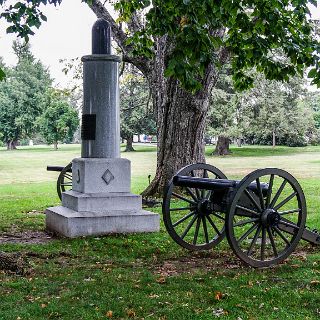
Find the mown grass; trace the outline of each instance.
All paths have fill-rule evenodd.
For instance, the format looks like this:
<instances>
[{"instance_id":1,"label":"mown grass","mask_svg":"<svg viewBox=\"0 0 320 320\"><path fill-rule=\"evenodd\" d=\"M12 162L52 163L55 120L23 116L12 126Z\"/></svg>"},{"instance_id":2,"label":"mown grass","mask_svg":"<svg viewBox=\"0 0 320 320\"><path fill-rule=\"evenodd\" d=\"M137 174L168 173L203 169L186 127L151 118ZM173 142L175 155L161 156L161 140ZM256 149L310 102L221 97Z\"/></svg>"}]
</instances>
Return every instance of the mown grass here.
<instances>
[{"instance_id":1,"label":"mown grass","mask_svg":"<svg viewBox=\"0 0 320 320\"><path fill-rule=\"evenodd\" d=\"M207 252L191 253L179 247L170 239L161 221L161 232L150 234L116 235L75 239L57 239L41 244L26 244L12 243L0 244L0 251L19 253L29 268L29 273L23 276L0 272L0 319L109 319L216 319L219 314L221 319L318 319L320 315L320 250L302 242L299 246L297 252L284 263L270 269L256 270L245 266L234 256L225 239L216 249ZM13 152L0 151L0 234L33 230L44 231L44 215L37 213L47 207L57 205L59 201L55 191L56 174L44 171L47 164L63 164L80 154L79 146L63 146L59 151L55 152L46 147L20 150ZM235 148L231 157L207 157L207 161L222 169L229 177L236 178L255 168L276 166L296 172L306 195L308 206L308 225L319 228L320 192L319 171L320 151L319 147L297 148L281 147L281 152L271 155L269 147L246 147L246 149ZM132 161L132 188L135 193L141 192L148 184L147 174L154 174L156 154L155 147L136 147L141 152L122 154ZM151 208L156 212L160 212L160 208Z\"/></svg>"}]
</instances>

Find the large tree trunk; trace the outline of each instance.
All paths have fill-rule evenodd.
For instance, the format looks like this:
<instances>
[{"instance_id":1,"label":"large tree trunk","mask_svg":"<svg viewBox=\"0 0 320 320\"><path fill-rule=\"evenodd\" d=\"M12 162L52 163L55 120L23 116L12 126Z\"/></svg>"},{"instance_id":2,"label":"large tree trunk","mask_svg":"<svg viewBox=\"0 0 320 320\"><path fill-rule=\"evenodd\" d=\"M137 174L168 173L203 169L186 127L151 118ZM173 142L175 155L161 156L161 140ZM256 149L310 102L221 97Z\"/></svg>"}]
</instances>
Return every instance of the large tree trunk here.
<instances>
[{"instance_id":1,"label":"large tree trunk","mask_svg":"<svg viewBox=\"0 0 320 320\"><path fill-rule=\"evenodd\" d=\"M18 142L17 140L9 140L11 141L7 141L7 150L15 150L17 149L16 146Z\"/></svg>"},{"instance_id":2,"label":"large tree trunk","mask_svg":"<svg viewBox=\"0 0 320 320\"><path fill-rule=\"evenodd\" d=\"M163 107L163 117L159 123L158 134L157 168L155 177L147 189L142 194L143 196L154 195L162 195L164 186L177 170L186 165L197 162L205 162L204 151L204 144L203 139L205 126L206 108L203 110L203 103L190 95L180 88L177 82L172 81L170 87L166 93L169 97L166 103Z\"/></svg>"},{"instance_id":3,"label":"large tree trunk","mask_svg":"<svg viewBox=\"0 0 320 320\"><path fill-rule=\"evenodd\" d=\"M133 147L133 135L132 135L128 137L127 136L126 143L126 147L124 151L126 152L130 152L135 151Z\"/></svg>"},{"instance_id":4,"label":"large tree trunk","mask_svg":"<svg viewBox=\"0 0 320 320\"><path fill-rule=\"evenodd\" d=\"M218 155L226 155L231 154L230 147L230 139L227 137L223 136L219 136L218 139L215 150L213 153L213 154Z\"/></svg>"},{"instance_id":5,"label":"large tree trunk","mask_svg":"<svg viewBox=\"0 0 320 320\"><path fill-rule=\"evenodd\" d=\"M151 77L147 75L151 89L153 101L157 116L157 141L158 141L156 174L150 185L142 193L142 197L155 196L162 196L165 187L175 172L179 169L187 165L198 162L205 162L204 149L204 136L206 119L212 87L216 80L213 66L208 66L205 79L203 82L203 89L196 94L192 94L182 89L178 81L172 78L166 79L163 75L165 58L158 52ZM157 44L161 47L161 42Z\"/></svg>"}]
</instances>

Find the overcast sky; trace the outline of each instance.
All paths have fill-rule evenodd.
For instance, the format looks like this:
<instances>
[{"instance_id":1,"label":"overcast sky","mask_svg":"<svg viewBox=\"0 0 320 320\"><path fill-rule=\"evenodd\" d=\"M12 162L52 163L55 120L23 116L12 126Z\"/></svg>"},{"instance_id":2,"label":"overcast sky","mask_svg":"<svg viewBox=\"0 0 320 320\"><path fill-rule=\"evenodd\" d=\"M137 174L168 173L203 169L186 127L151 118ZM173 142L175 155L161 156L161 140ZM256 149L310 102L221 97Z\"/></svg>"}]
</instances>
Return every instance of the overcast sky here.
<instances>
[{"instance_id":1,"label":"overcast sky","mask_svg":"<svg viewBox=\"0 0 320 320\"><path fill-rule=\"evenodd\" d=\"M43 23L40 28L36 32L34 36L30 37L30 41L33 54L47 66L49 67L52 77L56 79L56 84L66 85L68 81L67 77L61 72L62 67L58 59L68 59L82 56L91 53L91 29L96 17L88 6L79 0L64 0L61 5L56 7L49 5L43 7L43 11L47 17L48 21ZM16 61L11 46L15 36L5 32L7 26L3 20L0 20L0 54L4 59L5 63L12 66ZM314 18L320 19L320 0L318 0L318 8L311 8Z\"/></svg>"}]
</instances>

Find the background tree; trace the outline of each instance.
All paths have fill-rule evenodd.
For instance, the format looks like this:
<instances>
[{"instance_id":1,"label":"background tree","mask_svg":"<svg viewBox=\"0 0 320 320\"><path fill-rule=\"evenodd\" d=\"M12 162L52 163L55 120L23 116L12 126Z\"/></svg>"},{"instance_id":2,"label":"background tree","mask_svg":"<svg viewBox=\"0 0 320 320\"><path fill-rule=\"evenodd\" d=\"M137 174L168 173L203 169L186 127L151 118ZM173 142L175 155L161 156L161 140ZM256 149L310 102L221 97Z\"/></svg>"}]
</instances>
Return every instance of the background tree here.
<instances>
[{"instance_id":1,"label":"background tree","mask_svg":"<svg viewBox=\"0 0 320 320\"><path fill-rule=\"evenodd\" d=\"M231 140L236 140L238 145L241 146L246 127L248 124L248 108L244 94L236 91L233 84L230 74L228 74L228 68L224 68L224 72L222 73L216 86L213 90L207 120L207 131L209 135L218 137L215 150L214 150L213 154L218 155L226 155L231 153L229 146Z\"/></svg>"},{"instance_id":2,"label":"background tree","mask_svg":"<svg viewBox=\"0 0 320 320\"><path fill-rule=\"evenodd\" d=\"M306 66L313 66L309 73L315 83L320 84L319 42L313 36L312 26L307 17L309 12L308 1L289 0L285 1L269 0L236 1L160 0L116 0L115 7L121 17L113 17L107 7L99 0L86 0L90 7L98 17L106 19L111 25L114 37L122 51L124 61L134 64L147 78L150 88L156 112L158 129L157 135L158 143L157 168L155 177L143 195L162 193L163 187L175 171L180 167L191 162L204 161L204 149L203 138L211 90L215 85L220 72L219 67L230 59L233 79L237 88L243 89L253 84L253 78L245 72L249 68L256 67L259 72L265 73L267 79L287 80L296 73L302 74ZM39 10L39 4L48 1L36 0L29 3L28 11L19 4L17 9L13 6L2 14L11 24L9 31L18 32L23 36L30 34L30 26L37 26L43 18ZM281 49L288 60L275 58L275 51ZM25 23L30 14L33 20L31 24Z\"/></svg>"},{"instance_id":3,"label":"background tree","mask_svg":"<svg viewBox=\"0 0 320 320\"><path fill-rule=\"evenodd\" d=\"M274 147L278 144L290 146L299 146L306 145L307 141L307 133L314 128L314 122L312 113L309 108L302 107L300 103L307 91L303 87L304 84L302 79L298 77L292 78L289 82L283 83L267 80L261 75L256 75L255 87L246 94L247 100L253 111L251 115L250 125L245 136L250 137L253 143L264 144L270 144Z\"/></svg>"},{"instance_id":4,"label":"background tree","mask_svg":"<svg viewBox=\"0 0 320 320\"><path fill-rule=\"evenodd\" d=\"M289 146L301 146L312 140L317 133L314 118L317 103L315 103L313 108L306 103L302 103L306 94L303 80L296 76L286 83L267 80L263 75L252 72L255 77L255 83L254 88L241 92L235 91L228 75L223 75L218 82L217 87L213 90L212 107L209 113L208 120L208 132L212 135L219 136L214 154L224 155L229 153L229 143L230 139L238 141L244 139L249 143L262 144L271 144L275 147L276 143Z\"/></svg>"},{"instance_id":5,"label":"background tree","mask_svg":"<svg viewBox=\"0 0 320 320\"><path fill-rule=\"evenodd\" d=\"M132 66L131 65L123 75L120 85L120 104L121 108L120 112L121 120L120 133L122 138L126 139L126 147L125 151L134 151L133 144L133 136L143 134L152 135L156 134L156 125L152 105L150 107L150 97L148 84L142 74L137 69Z\"/></svg>"},{"instance_id":6,"label":"background tree","mask_svg":"<svg viewBox=\"0 0 320 320\"><path fill-rule=\"evenodd\" d=\"M37 123L39 127L40 132L43 137L48 144L53 144L56 151L58 148L58 142L72 141L73 136L79 125L79 119L77 111L69 104L66 98L62 92L57 90L48 90L45 101L46 108L43 114L38 118Z\"/></svg>"},{"instance_id":7,"label":"background tree","mask_svg":"<svg viewBox=\"0 0 320 320\"><path fill-rule=\"evenodd\" d=\"M15 53L18 59L18 63L14 68L6 68L7 80L0 82L0 130L3 140L6 144L8 150L15 149L18 140L22 138L30 138L35 132L35 119L43 112L43 97L52 82L48 70L43 66L41 62L35 59L30 50L30 45L24 43L14 42L13 47Z\"/></svg>"}]
</instances>

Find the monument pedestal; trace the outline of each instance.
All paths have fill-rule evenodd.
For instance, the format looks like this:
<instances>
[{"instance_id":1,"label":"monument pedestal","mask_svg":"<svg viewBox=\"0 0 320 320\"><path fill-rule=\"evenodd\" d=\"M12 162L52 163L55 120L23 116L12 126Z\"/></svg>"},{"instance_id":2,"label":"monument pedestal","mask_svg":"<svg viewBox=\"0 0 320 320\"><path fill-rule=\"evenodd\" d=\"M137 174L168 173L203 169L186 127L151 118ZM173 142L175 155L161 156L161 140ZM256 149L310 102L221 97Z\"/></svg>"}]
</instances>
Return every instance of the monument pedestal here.
<instances>
[{"instance_id":1,"label":"monument pedestal","mask_svg":"<svg viewBox=\"0 0 320 320\"><path fill-rule=\"evenodd\" d=\"M142 200L141 196L130 193L130 160L119 158L112 159L96 158L80 158L73 160L72 167L73 175L72 190L62 193L62 206L53 207L46 209L46 223L47 229L70 238L82 236L99 235L115 233L153 232L159 231L159 215L148 211L142 210Z\"/></svg>"}]
</instances>

